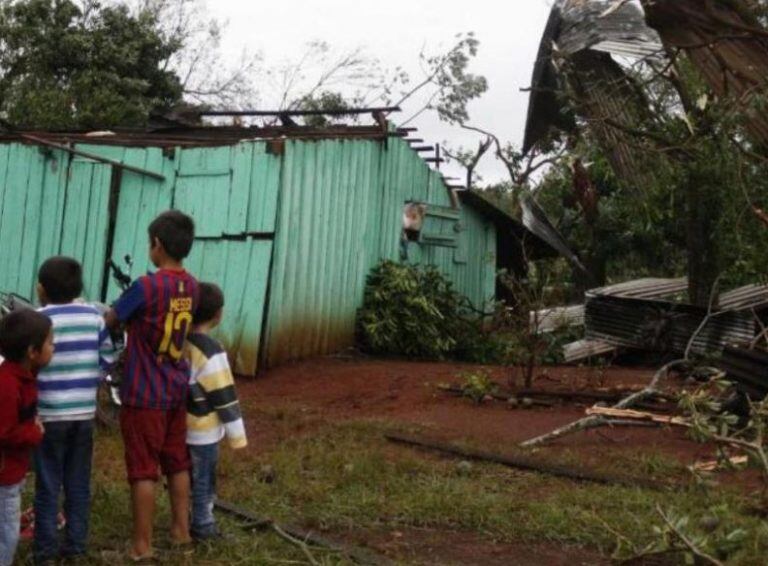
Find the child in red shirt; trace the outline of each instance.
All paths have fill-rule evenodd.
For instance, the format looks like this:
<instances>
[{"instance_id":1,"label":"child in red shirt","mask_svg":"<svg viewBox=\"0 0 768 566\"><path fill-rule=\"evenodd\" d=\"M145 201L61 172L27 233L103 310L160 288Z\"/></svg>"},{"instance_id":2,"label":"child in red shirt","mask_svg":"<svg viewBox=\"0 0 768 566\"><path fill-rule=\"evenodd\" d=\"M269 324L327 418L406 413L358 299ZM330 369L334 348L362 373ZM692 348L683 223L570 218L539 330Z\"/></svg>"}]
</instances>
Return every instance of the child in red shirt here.
<instances>
[{"instance_id":1,"label":"child in red shirt","mask_svg":"<svg viewBox=\"0 0 768 566\"><path fill-rule=\"evenodd\" d=\"M53 342L52 323L47 316L31 310L18 310L0 320L0 354L5 358L0 367L0 566L10 566L13 561L19 537L21 494L25 477L29 469L31 452L43 439L43 427L37 416L37 398L36 373L50 362L53 354Z\"/></svg>"},{"instance_id":2,"label":"child in red shirt","mask_svg":"<svg viewBox=\"0 0 768 566\"><path fill-rule=\"evenodd\" d=\"M172 514L171 538L174 544L184 546L191 542L189 530L190 462L186 444L186 403L190 373L188 364L182 354L187 334L191 326L198 299L198 282L183 269L183 261L190 252L194 238L194 224L191 218L178 211L166 211L149 225L150 259L159 271L137 279L106 315L107 325L111 327L127 322L128 334L125 370L121 385L122 408L120 417L128 479L131 485L133 513L133 534L128 560L139 561L153 558L152 540L156 482L160 479L159 470L168 477Z\"/></svg>"}]
</instances>

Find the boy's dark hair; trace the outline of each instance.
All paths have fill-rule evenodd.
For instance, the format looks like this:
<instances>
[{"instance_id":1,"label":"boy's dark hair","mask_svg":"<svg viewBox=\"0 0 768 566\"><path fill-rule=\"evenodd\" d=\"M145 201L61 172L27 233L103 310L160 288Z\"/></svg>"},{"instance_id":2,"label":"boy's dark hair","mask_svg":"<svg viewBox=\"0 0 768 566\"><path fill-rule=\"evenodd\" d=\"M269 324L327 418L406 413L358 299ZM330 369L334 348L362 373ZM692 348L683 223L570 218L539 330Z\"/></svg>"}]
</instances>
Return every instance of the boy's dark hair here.
<instances>
[{"instance_id":1,"label":"boy's dark hair","mask_svg":"<svg viewBox=\"0 0 768 566\"><path fill-rule=\"evenodd\" d=\"M23 362L31 345L36 350L40 350L48 336L52 326L51 320L45 315L30 309L20 309L9 314L0 320L0 355L13 362Z\"/></svg>"},{"instance_id":2,"label":"boy's dark hair","mask_svg":"<svg viewBox=\"0 0 768 566\"><path fill-rule=\"evenodd\" d=\"M187 215L177 210L169 210L156 217L149 226L148 231L151 244L157 238L169 256L175 260L180 261L188 256L193 244L195 233L194 221Z\"/></svg>"},{"instance_id":3,"label":"boy's dark hair","mask_svg":"<svg viewBox=\"0 0 768 566\"><path fill-rule=\"evenodd\" d=\"M224 305L224 296L222 290L216 285L212 283L199 283L199 298L198 305L193 318L194 324L203 324L214 319L219 311Z\"/></svg>"},{"instance_id":4,"label":"boy's dark hair","mask_svg":"<svg viewBox=\"0 0 768 566\"><path fill-rule=\"evenodd\" d=\"M58 256L47 259L41 266L38 272L38 281L43 288L48 299L51 303L58 304L70 303L82 294L83 288L82 268L78 261L68 257Z\"/></svg>"}]
</instances>

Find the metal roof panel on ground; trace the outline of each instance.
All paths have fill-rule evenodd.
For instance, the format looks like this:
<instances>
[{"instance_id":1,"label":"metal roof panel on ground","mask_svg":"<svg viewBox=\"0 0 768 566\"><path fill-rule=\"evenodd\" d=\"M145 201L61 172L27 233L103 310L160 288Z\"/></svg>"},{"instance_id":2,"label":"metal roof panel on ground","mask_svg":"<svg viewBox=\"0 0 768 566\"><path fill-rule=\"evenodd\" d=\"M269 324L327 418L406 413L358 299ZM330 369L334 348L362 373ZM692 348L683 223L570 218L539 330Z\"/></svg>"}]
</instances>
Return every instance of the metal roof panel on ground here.
<instances>
[{"instance_id":1,"label":"metal roof panel on ground","mask_svg":"<svg viewBox=\"0 0 768 566\"><path fill-rule=\"evenodd\" d=\"M762 308L768 306L768 285L762 284L752 284L724 293L720 294L718 306L720 310L746 310Z\"/></svg>"},{"instance_id":2,"label":"metal roof panel on ground","mask_svg":"<svg viewBox=\"0 0 768 566\"><path fill-rule=\"evenodd\" d=\"M706 309L684 304L662 301L654 301L632 298L600 295L587 300L585 318L586 338L606 341L616 346L653 351L683 353L692 337L696 336L693 342L692 351L703 354L722 350L726 345L750 342L755 336L755 323L752 314L745 311L722 311L713 316L702 326L707 314Z\"/></svg>"},{"instance_id":3,"label":"metal roof panel on ground","mask_svg":"<svg viewBox=\"0 0 768 566\"><path fill-rule=\"evenodd\" d=\"M571 363L592 357L603 355L616 351L617 347L605 341L599 340L582 339L578 341L568 344L563 347L563 354L565 363Z\"/></svg>"},{"instance_id":4,"label":"metal roof panel on ground","mask_svg":"<svg viewBox=\"0 0 768 566\"><path fill-rule=\"evenodd\" d=\"M684 291L688 284L686 278L671 279L659 278L644 278L599 288L588 291L587 296L596 296L600 295L630 297L648 299L665 297ZM582 326L584 322L584 304L561 307L549 308L530 313L531 324L534 325L537 316L539 332L551 332L562 326Z\"/></svg>"},{"instance_id":5,"label":"metal roof panel on ground","mask_svg":"<svg viewBox=\"0 0 768 566\"><path fill-rule=\"evenodd\" d=\"M687 278L668 279L669 278L644 278L635 280L624 282L590 290L587 294L591 296L603 295L642 298L658 298L682 292L688 289L688 282Z\"/></svg>"}]
</instances>

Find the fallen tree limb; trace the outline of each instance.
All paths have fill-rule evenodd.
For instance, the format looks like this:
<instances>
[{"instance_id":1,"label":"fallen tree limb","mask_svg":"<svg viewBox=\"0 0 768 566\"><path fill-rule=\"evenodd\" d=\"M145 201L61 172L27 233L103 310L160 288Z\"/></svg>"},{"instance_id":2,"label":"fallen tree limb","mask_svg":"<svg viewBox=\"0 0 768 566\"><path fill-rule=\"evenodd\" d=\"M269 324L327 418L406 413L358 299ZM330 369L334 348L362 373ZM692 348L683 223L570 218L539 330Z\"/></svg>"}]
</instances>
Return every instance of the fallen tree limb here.
<instances>
[{"instance_id":1,"label":"fallen tree limb","mask_svg":"<svg viewBox=\"0 0 768 566\"><path fill-rule=\"evenodd\" d=\"M690 467L691 470L697 472L715 472L720 468L722 464L726 463L731 466L739 466L749 464L749 456L735 456L727 459L726 461L716 460L701 462L697 463Z\"/></svg>"},{"instance_id":2,"label":"fallen tree limb","mask_svg":"<svg viewBox=\"0 0 768 566\"><path fill-rule=\"evenodd\" d=\"M520 447L529 448L576 432L609 425L609 420L604 417L595 415L583 418L548 433L521 443ZM648 385L643 389L627 397L615 405L613 409L627 409L658 394L658 384L668 376L669 372L679 366L687 364L686 360L681 359L670 362L657 371Z\"/></svg>"},{"instance_id":3,"label":"fallen tree limb","mask_svg":"<svg viewBox=\"0 0 768 566\"><path fill-rule=\"evenodd\" d=\"M596 483L606 485L620 485L628 487L639 487L658 490L670 488L674 486L642 478L625 478L588 470L545 462L522 456L506 456L483 451L467 449L447 443L401 434L386 434L385 438L391 442L435 451L464 459L494 463L513 468L584 482Z\"/></svg>"},{"instance_id":4,"label":"fallen tree limb","mask_svg":"<svg viewBox=\"0 0 768 566\"><path fill-rule=\"evenodd\" d=\"M255 514L246 509L222 500L217 500L214 505L216 510L245 522L243 528L261 530L272 530L280 537L298 546L302 551L307 559L313 564L317 563L309 550L308 545L326 549L343 556L358 564L376 566L385 566L392 564L390 560L362 549L348 546L293 526L279 525L272 520Z\"/></svg>"},{"instance_id":5,"label":"fallen tree limb","mask_svg":"<svg viewBox=\"0 0 768 566\"><path fill-rule=\"evenodd\" d=\"M680 417L673 417L652 413L626 409L620 409L604 407L591 407L586 410L587 416L599 416L613 419L634 420L691 428L692 424L687 420Z\"/></svg>"},{"instance_id":6,"label":"fallen tree limb","mask_svg":"<svg viewBox=\"0 0 768 566\"><path fill-rule=\"evenodd\" d=\"M724 563L704 552L679 529L667 514L666 515L659 505L657 505L657 512L669 529L692 554L698 559L713 566L724 566Z\"/></svg>"},{"instance_id":7,"label":"fallen tree limb","mask_svg":"<svg viewBox=\"0 0 768 566\"><path fill-rule=\"evenodd\" d=\"M529 398L531 406L552 407L558 403L553 400L570 401L587 401L591 402L598 401L615 402L621 400L622 396L616 393L600 392L552 392L541 390L523 390L521 391L512 391L508 393L489 393L490 397L497 401L507 402L511 399L523 400ZM661 412L674 410L673 406L666 406L651 402L639 402L637 407L642 409ZM466 392L458 385L439 385L439 389L444 392L456 396L464 396Z\"/></svg>"}]
</instances>

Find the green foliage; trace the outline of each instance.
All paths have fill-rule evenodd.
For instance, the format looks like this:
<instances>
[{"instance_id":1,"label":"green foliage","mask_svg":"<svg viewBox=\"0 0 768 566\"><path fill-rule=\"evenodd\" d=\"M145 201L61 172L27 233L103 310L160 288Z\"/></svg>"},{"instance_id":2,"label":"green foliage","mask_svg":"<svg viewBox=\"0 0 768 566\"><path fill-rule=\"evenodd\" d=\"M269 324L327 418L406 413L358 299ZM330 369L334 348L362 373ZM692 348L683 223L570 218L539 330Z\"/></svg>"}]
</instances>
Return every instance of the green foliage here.
<instances>
[{"instance_id":1,"label":"green foliage","mask_svg":"<svg viewBox=\"0 0 768 566\"><path fill-rule=\"evenodd\" d=\"M304 111L326 111L337 112L347 110L355 106L355 102L351 102L345 99L340 93L329 91L323 91L318 93L305 95L297 104L298 109ZM323 127L327 126L331 123L330 119L322 115L305 117L305 125L316 127ZM346 117L349 115L342 115L339 117Z\"/></svg>"},{"instance_id":2,"label":"green foliage","mask_svg":"<svg viewBox=\"0 0 768 566\"><path fill-rule=\"evenodd\" d=\"M461 388L464 395L476 403L482 403L486 397L494 393L497 388L497 385L486 372L479 371L466 374L462 376L463 383Z\"/></svg>"},{"instance_id":3,"label":"green foliage","mask_svg":"<svg viewBox=\"0 0 768 566\"><path fill-rule=\"evenodd\" d=\"M718 378L713 385L717 395L713 395L712 387L704 387L692 392L684 392L681 397L680 406L688 416L691 424L690 434L693 439L702 443L715 442L720 448L720 456L726 457L725 448L736 448L748 456L750 465L760 469L764 481L768 482L768 399L758 402L748 401L749 415L745 420L723 410L722 396L733 390L733 384Z\"/></svg>"},{"instance_id":4,"label":"green foliage","mask_svg":"<svg viewBox=\"0 0 768 566\"><path fill-rule=\"evenodd\" d=\"M700 560L710 564L715 560L726 560L741 549L749 535L745 529L721 527L722 522L715 513L702 518L698 525L693 525L689 516L672 512L666 512L658 508L658 512L662 519L662 524L653 526L653 532L656 540L649 544L640 554L651 554L668 553L677 551L684 556L686 564L697 564ZM721 516L728 513L727 507L722 507L718 510Z\"/></svg>"},{"instance_id":5,"label":"green foliage","mask_svg":"<svg viewBox=\"0 0 768 566\"><path fill-rule=\"evenodd\" d=\"M85 11L69 0L24 0L0 3L0 116L13 124L52 129L65 129L144 125L152 111L169 109L181 100L182 90L179 78L163 64L181 47L177 42L165 39L156 16L147 9L133 15L125 4L104 5L96 3L88 5Z\"/></svg>"},{"instance_id":6,"label":"green foliage","mask_svg":"<svg viewBox=\"0 0 768 566\"><path fill-rule=\"evenodd\" d=\"M482 331L481 321L472 313L467 299L454 290L452 284L434 266L423 267L384 261L369 275L362 308L358 314L358 335L361 345L372 353L382 355L394 355L427 359L441 359L452 358L475 362L487 361L497 355L499 346Z\"/></svg>"}]
</instances>

